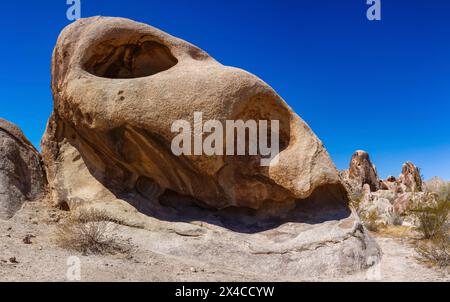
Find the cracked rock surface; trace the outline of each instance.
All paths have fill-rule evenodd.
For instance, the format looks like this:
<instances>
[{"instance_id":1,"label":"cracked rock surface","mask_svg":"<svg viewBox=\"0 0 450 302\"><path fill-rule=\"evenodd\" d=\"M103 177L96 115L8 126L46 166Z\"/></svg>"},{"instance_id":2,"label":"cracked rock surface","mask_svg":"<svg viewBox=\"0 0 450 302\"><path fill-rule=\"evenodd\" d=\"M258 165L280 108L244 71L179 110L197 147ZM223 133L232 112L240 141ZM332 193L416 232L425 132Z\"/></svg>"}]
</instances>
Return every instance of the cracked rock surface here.
<instances>
[{"instance_id":1,"label":"cracked rock surface","mask_svg":"<svg viewBox=\"0 0 450 302\"><path fill-rule=\"evenodd\" d=\"M20 209L24 202L38 199L44 196L46 182L41 164L41 159L38 152L26 138L18 127L6 120L0 119L0 219L9 219Z\"/></svg>"}]
</instances>

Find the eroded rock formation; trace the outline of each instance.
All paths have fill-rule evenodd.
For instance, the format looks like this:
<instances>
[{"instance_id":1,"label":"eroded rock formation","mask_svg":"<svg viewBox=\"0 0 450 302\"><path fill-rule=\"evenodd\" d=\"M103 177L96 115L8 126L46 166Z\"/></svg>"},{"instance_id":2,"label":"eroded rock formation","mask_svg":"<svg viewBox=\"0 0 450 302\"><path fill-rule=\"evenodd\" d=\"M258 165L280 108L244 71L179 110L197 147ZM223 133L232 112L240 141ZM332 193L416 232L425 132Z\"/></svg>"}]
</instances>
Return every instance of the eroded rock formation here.
<instances>
[{"instance_id":1,"label":"eroded rock formation","mask_svg":"<svg viewBox=\"0 0 450 302\"><path fill-rule=\"evenodd\" d=\"M333 192L336 201L344 203L348 201L335 167L322 143L311 130L268 85L256 77L240 69L223 66L197 47L144 24L124 19L95 17L81 20L67 27L59 38L53 55L52 84L54 100L54 110L43 141L43 155L48 168L49 179L57 202L70 202L72 192L84 191L76 197L92 199L99 193L94 191L89 198L85 193L92 190L90 185L82 182L77 163L85 165L98 181L116 194L136 192L151 199L169 191L193 197L204 205L215 208L238 207L259 208L266 203L291 203L295 200L308 198L318 188L325 187ZM204 120L224 121L229 120L278 120L280 124L280 152L276 158L278 162L268 167L261 167L259 156L175 156L171 150L171 142L176 134L170 130L176 120L192 121L195 112L202 112ZM68 165L74 166L74 173L67 174ZM77 158L70 163L65 162L70 155ZM90 190L83 190L84 185L88 185Z\"/></svg>"},{"instance_id":2,"label":"eroded rock formation","mask_svg":"<svg viewBox=\"0 0 450 302\"><path fill-rule=\"evenodd\" d=\"M370 162L369 155L363 151L357 151L352 157L349 170L340 171L340 175L349 192L352 192L351 196L359 214L362 217L376 217L375 222L380 225L398 224L413 225L414 223L411 211L419 205L435 203L438 196L435 191L430 190L423 192L424 185L420 173L420 169L410 162L406 162L402 167L402 171L399 177L390 176L385 180L379 180L374 165ZM436 189L446 182L434 181L430 183L430 189Z\"/></svg>"},{"instance_id":3,"label":"eroded rock formation","mask_svg":"<svg viewBox=\"0 0 450 302\"><path fill-rule=\"evenodd\" d=\"M349 169L340 172L341 177L348 190L353 193L360 192L366 184L367 184L372 192L377 191L380 187L380 180L379 180L376 168L371 161L369 154L365 151L359 150L353 154L349 165Z\"/></svg>"},{"instance_id":4,"label":"eroded rock formation","mask_svg":"<svg viewBox=\"0 0 450 302\"><path fill-rule=\"evenodd\" d=\"M399 178L399 183L404 186L404 191L409 192L421 192L423 191L422 186L422 179L419 168L414 165L414 164L410 162L407 162L403 165L401 174Z\"/></svg>"},{"instance_id":5,"label":"eroded rock formation","mask_svg":"<svg viewBox=\"0 0 450 302\"><path fill-rule=\"evenodd\" d=\"M0 219L9 219L20 209L24 202L38 199L44 196L46 183L42 167L39 153L26 138L18 127L6 120L0 119Z\"/></svg>"},{"instance_id":6,"label":"eroded rock formation","mask_svg":"<svg viewBox=\"0 0 450 302\"><path fill-rule=\"evenodd\" d=\"M107 212L112 219L126 225L179 234L185 238L196 237L195 244L188 239L172 248L173 241L167 243L170 248L164 253L179 254L196 261L201 252L203 261L212 263L231 258L254 274L276 270L294 276L320 276L356 272L374 265L380 258L380 252L348 205L349 197L334 165L322 143L303 120L263 81L240 69L223 66L197 47L147 25L120 18L95 17L79 20L66 28L60 35L54 53L52 66L54 109L42 142L43 154L54 204L67 206L74 211L83 207L97 208ZM171 141L177 134L171 131L172 122L180 120L192 121L195 112L202 112L204 120L256 120L278 120L280 125L280 151L269 167L261 166L260 156L175 156L171 149ZM166 245L158 243L159 249Z\"/></svg>"}]
</instances>

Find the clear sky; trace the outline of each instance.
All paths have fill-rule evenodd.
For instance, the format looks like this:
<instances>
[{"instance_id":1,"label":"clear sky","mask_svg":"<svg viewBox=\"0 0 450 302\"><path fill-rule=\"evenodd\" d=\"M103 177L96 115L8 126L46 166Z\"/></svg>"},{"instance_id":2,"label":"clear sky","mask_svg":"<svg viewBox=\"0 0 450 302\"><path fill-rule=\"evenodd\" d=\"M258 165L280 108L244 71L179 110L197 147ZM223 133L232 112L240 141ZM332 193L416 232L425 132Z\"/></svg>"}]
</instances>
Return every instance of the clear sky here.
<instances>
[{"instance_id":1,"label":"clear sky","mask_svg":"<svg viewBox=\"0 0 450 302\"><path fill-rule=\"evenodd\" d=\"M359 148L368 151L382 176L399 175L402 163L409 160L420 166L425 177L440 176L450 180L450 0L382 0L382 20L370 22L366 19L367 0L92 0L82 0L82 17L98 15L126 17L147 23L193 43L205 50L223 64L243 68L259 76L277 90L290 106L306 121L325 144L339 169L346 168L352 153ZM24 0L20 1L2 1L0 22L1 44L0 52L2 71L0 75L1 100L0 116L19 125L34 144L38 146L52 107L50 84L50 63L52 51L59 33L70 21L66 20L67 0Z\"/></svg>"}]
</instances>

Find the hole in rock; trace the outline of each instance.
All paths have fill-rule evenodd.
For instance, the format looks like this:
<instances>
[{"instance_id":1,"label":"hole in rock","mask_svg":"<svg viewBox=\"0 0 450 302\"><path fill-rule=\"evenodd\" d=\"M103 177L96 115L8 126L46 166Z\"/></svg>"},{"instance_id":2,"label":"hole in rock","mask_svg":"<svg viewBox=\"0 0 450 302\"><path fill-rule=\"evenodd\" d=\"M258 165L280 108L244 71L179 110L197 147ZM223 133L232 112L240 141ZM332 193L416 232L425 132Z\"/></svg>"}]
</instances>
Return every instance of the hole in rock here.
<instances>
[{"instance_id":1,"label":"hole in rock","mask_svg":"<svg viewBox=\"0 0 450 302\"><path fill-rule=\"evenodd\" d=\"M116 40L97 44L90 53L91 55L85 64L85 69L92 74L101 77L115 79L124 79L137 78L149 76L165 71L176 65L178 61L172 54L168 47L160 43L153 41L138 41L134 43L122 43Z\"/></svg>"}]
</instances>

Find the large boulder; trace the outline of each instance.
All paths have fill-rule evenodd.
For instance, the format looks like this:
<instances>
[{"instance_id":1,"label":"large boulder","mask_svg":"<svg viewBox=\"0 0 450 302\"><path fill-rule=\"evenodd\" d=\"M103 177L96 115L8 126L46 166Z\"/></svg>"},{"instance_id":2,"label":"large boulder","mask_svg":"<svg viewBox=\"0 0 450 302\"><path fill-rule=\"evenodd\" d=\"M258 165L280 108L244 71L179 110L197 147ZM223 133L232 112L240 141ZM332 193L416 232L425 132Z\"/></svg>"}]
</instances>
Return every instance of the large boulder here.
<instances>
[{"instance_id":1,"label":"large boulder","mask_svg":"<svg viewBox=\"0 0 450 302\"><path fill-rule=\"evenodd\" d=\"M336 202L348 203L348 199L335 167L322 143L303 120L295 114L274 90L255 76L240 69L223 66L197 47L144 24L120 18L95 17L78 21L69 26L61 33L53 55L52 82L54 109L42 145L44 159L48 167L48 176L57 202L71 201L72 192L92 193L91 198L97 193L84 188L84 180L80 179L79 167L75 167L72 173L67 173L66 154L76 151L80 155L75 162L82 161L98 181L116 194L135 191L151 199L169 191L193 197L202 204L212 208L243 207L258 209L266 203L287 204L299 199L306 199L320 187L332 193ZM201 112L203 121L252 120L279 120L280 151L268 166L261 166L261 156L190 155L176 156L171 149L172 141L178 134L171 131L176 120L192 121L196 112Z\"/></svg>"},{"instance_id":2,"label":"large boulder","mask_svg":"<svg viewBox=\"0 0 450 302\"><path fill-rule=\"evenodd\" d=\"M385 191L371 192L370 186L366 183L363 188L361 199L359 204L358 213L367 223L367 217L373 216L373 221L371 222L377 225L381 225L396 224L396 217L394 212L394 208L391 201L396 197L388 193L391 191Z\"/></svg>"},{"instance_id":3,"label":"large boulder","mask_svg":"<svg viewBox=\"0 0 450 302\"><path fill-rule=\"evenodd\" d=\"M19 128L13 124L3 119L0 119L0 219L9 219L17 212L26 201L36 200L44 196L46 191L46 182L41 163L41 159L39 153L27 139Z\"/></svg>"},{"instance_id":4,"label":"large boulder","mask_svg":"<svg viewBox=\"0 0 450 302\"><path fill-rule=\"evenodd\" d=\"M43 155L54 203L76 211L88 207L105 211L110 218L123 224L149 229L162 236L155 245L159 252L199 260L215 263L229 259L237 266L245 265L251 273L259 274L276 270L299 278L357 272L380 261L380 251L349 207L349 197L334 165L322 143L303 120L291 110L275 91L257 77L237 68L223 66L197 47L147 25L120 18L95 17L79 20L66 28L60 35L53 55L52 82L54 109L42 142ZM279 120L280 149L267 166L261 164L261 156L186 155L176 156L170 146L176 134L170 130L176 120L192 121L196 112L201 112L203 120L216 120L222 122L229 120ZM165 231L183 236L183 243L168 240Z\"/></svg>"}]
</instances>

